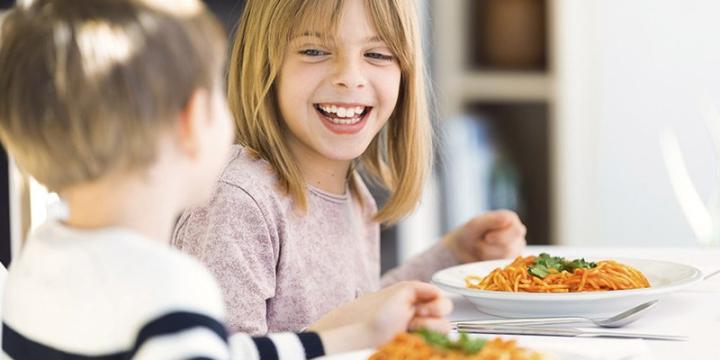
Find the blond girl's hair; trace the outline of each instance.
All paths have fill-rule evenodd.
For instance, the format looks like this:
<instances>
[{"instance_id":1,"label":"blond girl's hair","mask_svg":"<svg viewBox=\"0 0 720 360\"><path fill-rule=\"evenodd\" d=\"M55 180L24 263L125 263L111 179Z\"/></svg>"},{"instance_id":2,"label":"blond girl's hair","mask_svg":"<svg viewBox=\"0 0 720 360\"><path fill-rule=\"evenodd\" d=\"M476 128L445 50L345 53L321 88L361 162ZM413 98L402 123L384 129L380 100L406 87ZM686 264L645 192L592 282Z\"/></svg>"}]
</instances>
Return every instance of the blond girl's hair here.
<instances>
[{"instance_id":1,"label":"blond girl's hair","mask_svg":"<svg viewBox=\"0 0 720 360\"><path fill-rule=\"evenodd\" d=\"M300 170L283 138L284 124L280 117L276 89L276 82L289 43L293 36L305 32L317 32L324 36L334 33L344 4L344 0L248 0L236 33L229 66L228 99L236 121L237 142L255 152L270 163L278 173L281 185L297 202L301 208L306 209L305 183ZM432 163L432 135L428 112L422 49L414 0L367 0L366 5L379 37L385 41L396 57L401 71L401 79L398 103L386 125L370 144L357 163L371 179L387 189L391 196L375 216L375 220L385 223L394 223L409 213L416 207Z\"/></svg>"},{"instance_id":2,"label":"blond girl's hair","mask_svg":"<svg viewBox=\"0 0 720 360\"><path fill-rule=\"evenodd\" d=\"M71 186L94 181L112 173L141 170L154 161L157 151L158 135L174 126L178 116L195 90L199 88L211 89L221 83L226 46L226 36L223 29L198 0L176 0L171 4L158 0L36 0L28 5L15 7L3 20L0 38L0 139L15 159L20 168L54 191L61 191Z\"/></svg>"}]
</instances>

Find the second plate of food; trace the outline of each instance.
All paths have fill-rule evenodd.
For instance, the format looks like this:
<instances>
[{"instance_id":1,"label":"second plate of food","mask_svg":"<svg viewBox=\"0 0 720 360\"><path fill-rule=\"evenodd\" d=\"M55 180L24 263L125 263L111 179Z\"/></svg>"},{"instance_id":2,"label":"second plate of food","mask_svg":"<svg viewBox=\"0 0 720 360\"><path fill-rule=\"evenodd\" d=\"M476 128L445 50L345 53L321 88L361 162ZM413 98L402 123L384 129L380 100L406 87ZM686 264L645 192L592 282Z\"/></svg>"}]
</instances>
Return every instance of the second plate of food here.
<instances>
[{"instance_id":1,"label":"second plate of food","mask_svg":"<svg viewBox=\"0 0 720 360\"><path fill-rule=\"evenodd\" d=\"M518 344L518 340L495 337L491 339L483 336L464 334L454 334L446 335L425 331L411 334L398 334L394 339L375 350L369 350L323 357L322 360L396 360L419 359L462 359L485 360L505 359L520 360L590 360L607 359L607 357L591 357L559 350L557 346L535 346L527 347L523 344Z\"/></svg>"},{"instance_id":2,"label":"second plate of food","mask_svg":"<svg viewBox=\"0 0 720 360\"><path fill-rule=\"evenodd\" d=\"M692 266L666 261L622 258L604 259L566 259L543 254L510 260L485 261L461 265L441 270L433 275L432 282L444 290L462 295L471 302L481 311L488 314L503 317L585 316L590 317L611 316L640 304L657 299L702 280L702 273ZM622 290L603 290L614 288ZM643 285L643 276L646 281Z\"/></svg>"}]
</instances>

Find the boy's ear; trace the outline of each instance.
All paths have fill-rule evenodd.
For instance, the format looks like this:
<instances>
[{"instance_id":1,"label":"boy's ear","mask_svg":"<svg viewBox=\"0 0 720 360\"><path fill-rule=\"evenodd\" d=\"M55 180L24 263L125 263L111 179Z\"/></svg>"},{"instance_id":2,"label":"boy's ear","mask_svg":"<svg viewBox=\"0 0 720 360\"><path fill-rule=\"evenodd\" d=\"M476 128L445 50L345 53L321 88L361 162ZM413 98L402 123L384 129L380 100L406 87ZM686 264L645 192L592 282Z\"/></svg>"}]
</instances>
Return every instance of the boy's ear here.
<instances>
[{"instance_id":1,"label":"boy's ear","mask_svg":"<svg viewBox=\"0 0 720 360\"><path fill-rule=\"evenodd\" d=\"M192 94L181 111L178 120L178 140L181 151L186 155L194 159L198 156L202 135L203 127L209 115L210 108L210 99L209 92L204 89L196 89Z\"/></svg>"}]
</instances>

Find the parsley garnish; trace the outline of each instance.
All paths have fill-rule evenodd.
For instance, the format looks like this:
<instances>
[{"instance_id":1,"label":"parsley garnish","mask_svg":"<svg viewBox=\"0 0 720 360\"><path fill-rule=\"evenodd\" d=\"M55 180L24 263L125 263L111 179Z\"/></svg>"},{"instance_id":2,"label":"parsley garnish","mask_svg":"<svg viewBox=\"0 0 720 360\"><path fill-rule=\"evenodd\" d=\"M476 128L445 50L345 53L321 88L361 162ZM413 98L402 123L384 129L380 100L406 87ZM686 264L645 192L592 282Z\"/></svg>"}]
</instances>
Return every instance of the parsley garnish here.
<instances>
[{"instance_id":1,"label":"parsley garnish","mask_svg":"<svg viewBox=\"0 0 720 360\"><path fill-rule=\"evenodd\" d=\"M568 261L561 257L552 257L545 253L541 253L537 258L533 264L528 267L528 272L533 275L540 278L544 278L552 272L551 269L555 269L556 272L567 271L571 273L576 269L583 268L593 268L597 266L595 262L587 262L584 258Z\"/></svg>"},{"instance_id":2,"label":"parsley garnish","mask_svg":"<svg viewBox=\"0 0 720 360\"><path fill-rule=\"evenodd\" d=\"M422 329L417 332L429 345L442 350L458 350L467 355L472 355L480 352L485 345L486 341L482 339L472 339L465 333L460 333L460 338L456 341L451 341L446 335L425 329Z\"/></svg>"}]
</instances>

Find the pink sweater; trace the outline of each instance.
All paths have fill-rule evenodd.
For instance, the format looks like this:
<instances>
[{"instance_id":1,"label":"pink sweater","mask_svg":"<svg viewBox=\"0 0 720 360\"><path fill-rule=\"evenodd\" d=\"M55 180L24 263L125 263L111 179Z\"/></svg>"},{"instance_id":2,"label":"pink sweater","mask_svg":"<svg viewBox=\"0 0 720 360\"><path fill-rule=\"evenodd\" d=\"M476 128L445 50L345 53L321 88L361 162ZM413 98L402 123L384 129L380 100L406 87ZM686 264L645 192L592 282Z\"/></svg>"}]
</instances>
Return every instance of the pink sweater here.
<instances>
[{"instance_id":1,"label":"pink sweater","mask_svg":"<svg viewBox=\"0 0 720 360\"><path fill-rule=\"evenodd\" d=\"M330 194L311 186L307 187L308 211L303 215L294 210L292 200L277 189L277 177L268 162L254 158L240 146L234 146L232 158L220 178L210 202L204 206L188 210L181 217L173 235L173 245L201 260L217 278L224 294L230 331L257 334L269 332L301 330L330 310L362 294L401 280L427 280L435 271L457 263L452 254L440 243L402 266L392 270L380 279L379 252L379 224L370 220L376 209L375 202L358 176L359 199L347 193L341 196Z\"/></svg>"}]
</instances>

